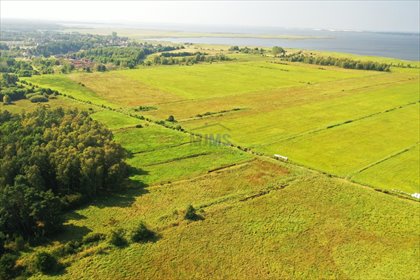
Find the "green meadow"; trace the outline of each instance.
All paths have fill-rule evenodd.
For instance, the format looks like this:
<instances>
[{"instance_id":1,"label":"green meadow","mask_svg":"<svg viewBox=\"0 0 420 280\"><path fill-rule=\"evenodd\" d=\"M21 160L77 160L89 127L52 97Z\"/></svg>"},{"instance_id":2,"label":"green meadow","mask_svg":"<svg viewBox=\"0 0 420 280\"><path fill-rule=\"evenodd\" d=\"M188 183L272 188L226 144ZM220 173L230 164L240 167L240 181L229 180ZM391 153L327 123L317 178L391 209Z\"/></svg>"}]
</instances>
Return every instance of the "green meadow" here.
<instances>
[{"instance_id":1,"label":"green meadow","mask_svg":"<svg viewBox=\"0 0 420 280\"><path fill-rule=\"evenodd\" d=\"M128 237L133 227L141 221L145 221L150 228L159 233L159 239L153 243L131 244L123 248L117 248L101 243L88 248L77 254L61 259L67 270L59 278L68 279L102 279L175 278L179 279L236 278L248 278L252 275L259 278L306 279L310 278L357 279L368 277L372 279L398 279L401 273L405 279L416 279L420 272L417 265L418 249L418 235L417 202L404 200L336 179L269 161L257 159L234 167L175 182L151 186L141 190L128 191L123 195L108 196L89 206L69 214L66 226L67 234L63 234L44 250L57 250L63 242L85 235L89 232L107 233L116 228L125 228ZM194 204L203 219L193 222L184 220L183 215L187 204ZM39 280L47 277L39 275Z\"/></svg>"},{"instance_id":2,"label":"green meadow","mask_svg":"<svg viewBox=\"0 0 420 280\"><path fill-rule=\"evenodd\" d=\"M346 178L357 178L358 182L382 189L413 190L401 172L392 177L401 176L398 186L386 181L376 184L377 179L369 178L368 172L361 176L356 175L360 170L386 158L391 161L393 154L419 142L418 130L419 78L417 69L392 67L391 72L353 70L334 67L275 61L268 57L256 60L252 54L248 56L241 54L244 58L227 62L189 66L159 66L102 73L76 73L68 75L45 75L28 79L35 84L50 87L84 102L112 107L122 112L146 116L154 120L164 120L171 114L186 131L203 134L227 134L232 143L266 155L281 154L298 164ZM154 106L156 110L141 112L133 111L139 106ZM114 130L118 118L126 118L121 115L115 115L108 125ZM106 111L91 115L102 122L107 116ZM126 119L122 127L134 126L139 121ZM382 59L386 62L398 63L397 60ZM136 133L127 130L127 138ZM339 57L343 54L329 54ZM374 60L382 62L379 57ZM138 162L134 157L133 162Z\"/></svg>"},{"instance_id":3,"label":"green meadow","mask_svg":"<svg viewBox=\"0 0 420 280\"><path fill-rule=\"evenodd\" d=\"M155 241L144 243L129 243L120 249L104 241L83 246L77 253L63 256L58 260L66 268L57 275L33 275L33 279L359 279L419 279L419 202L409 196L419 191L419 82L418 69L392 68L390 72L363 71L296 63L274 64L272 58L232 54L242 58L228 62L187 66L156 66L99 73L76 73L65 75L43 75L26 79L34 84L59 90L63 95L42 106L88 109L91 117L111 128L115 140L127 150L130 177L125 190L97 198L90 204L68 212L65 217L64 230L49 243L24 253L22 262L29 262L36 251L59 252L68 241L79 241L90 232L107 234L122 228L128 241L132 230L142 221L158 235ZM32 110L36 107L25 99L1 108L16 112ZM184 217L188 205L194 205L200 218L189 222ZM206 141L208 135L227 135L228 144ZM272 154L288 156L288 162L275 161ZM139 111L138 106L153 106L155 110ZM177 123L165 121L172 114Z\"/></svg>"}]
</instances>

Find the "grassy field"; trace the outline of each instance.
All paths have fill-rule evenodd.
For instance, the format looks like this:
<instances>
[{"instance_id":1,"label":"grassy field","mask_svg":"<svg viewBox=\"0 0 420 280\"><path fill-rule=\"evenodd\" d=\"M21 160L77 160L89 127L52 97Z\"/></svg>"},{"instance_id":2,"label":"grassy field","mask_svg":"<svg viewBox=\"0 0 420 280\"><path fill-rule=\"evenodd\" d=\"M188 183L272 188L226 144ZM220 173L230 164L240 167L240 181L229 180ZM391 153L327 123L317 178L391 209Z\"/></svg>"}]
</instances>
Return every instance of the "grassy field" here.
<instances>
[{"instance_id":1,"label":"grassy field","mask_svg":"<svg viewBox=\"0 0 420 280\"><path fill-rule=\"evenodd\" d=\"M53 88L75 98L101 105L106 105L128 113L145 115L156 120L166 119L170 115L175 116L181 126L196 133L207 134L227 134L235 145L240 145L270 155L277 153L286 155L294 162L344 177L353 175L362 169L407 147L419 142L418 129L419 78L417 69L393 67L391 73L371 71L351 70L298 63L273 63L273 59L268 57L256 60L250 55L230 62L187 66L140 67L139 69L86 74L78 73L67 75L46 75L28 79L33 83ZM393 176L401 176L398 186L384 181L379 184L365 172L365 176L357 176L357 181L385 189L414 190L405 183L403 172ZM136 106L154 106L156 110L135 113ZM99 112L92 116L100 120L108 114ZM127 120L125 126L134 126L137 122ZM400 61L392 60L395 65ZM385 58L383 62L391 62ZM111 129L117 127L110 124ZM343 55L330 53L335 56Z\"/></svg>"},{"instance_id":2,"label":"grassy field","mask_svg":"<svg viewBox=\"0 0 420 280\"><path fill-rule=\"evenodd\" d=\"M278 153L291 157L295 161L324 170L330 173L343 176L347 176L367 166L402 150L418 142L419 103L400 109L366 118L359 121L341 125L280 142L263 148L271 154ZM415 178L417 173L412 173L411 178Z\"/></svg>"},{"instance_id":3,"label":"grassy field","mask_svg":"<svg viewBox=\"0 0 420 280\"><path fill-rule=\"evenodd\" d=\"M49 106L75 107L91 111L91 116L113 130L114 138L129 152L130 178L126 191L97 198L93 203L66 214L65 230L51 242L34 250L55 252L68 241L81 240L87 233L103 233L108 235L114 230L123 229L128 240L134 227L142 221L159 236L154 241L142 244L131 243L120 249L105 241L84 246L78 253L59 257L65 268L59 275L34 275L32 279L209 279L419 279L419 202L373 190L383 189L405 197L419 191L419 78L417 69L395 68L389 73L349 70L296 63L276 64L268 58L241 55L241 59L229 62L188 66L164 66L100 73L40 76L27 79L38 85L53 88L78 100L62 96L49 102ZM214 135L227 135L233 146L211 144L191 136L188 132ZM178 131L153 122L165 119L171 114L187 132ZM0 106L15 112L35 109L34 105L24 99L11 106ZM187 205L193 205L201 218L196 221L184 220ZM291 163L283 163L270 158L275 153L288 156ZM135 107L154 106L156 110L137 112ZM21 261L28 261L34 252L27 251ZM138 119L139 114L148 117L154 121ZM264 155L245 152L244 147Z\"/></svg>"},{"instance_id":4,"label":"grassy field","mask_svg":"<svg viewBox=\"0 0 420 280\"><path fill-rule=\"evenodd\" d=\"M417 265L418 253L418 234L417 203L399 199L339 180L261 160L256 160L238 166L187 180L135 190L120 196L110 196L68 215L68 233L61 236L47 249L52 250L62 242L93 232L107 233L116 228L125 228L128 234L139 221L144 221L161 236L156 242L144 244L133 244L121 249L103 243L61 260L67 265L66 273L60 278L99 279L166 279L249 278L250 274L261 279L306 279L310 278L349 279L398 279L401 274L406 279L416 279L420 272ZM194 222L183 221L183 214L187 204L192 204L199 209L202 220Z\"/></svg>"},{"instance_id":5,"label":"grassy field","mask_svg":"<svg viewBox=\"0 0 420 280\"><path fill-rule=\"evenodd\" d=\"M370 185L377 186L384 188L392 188L410 193L420 193L420 170L419 153L420 155L419 144L406 150L405 150L389 159L385 160L367 168L359 173L355 174L354 179L357 181L366 183Z\"/></svg>"}]
</instances>

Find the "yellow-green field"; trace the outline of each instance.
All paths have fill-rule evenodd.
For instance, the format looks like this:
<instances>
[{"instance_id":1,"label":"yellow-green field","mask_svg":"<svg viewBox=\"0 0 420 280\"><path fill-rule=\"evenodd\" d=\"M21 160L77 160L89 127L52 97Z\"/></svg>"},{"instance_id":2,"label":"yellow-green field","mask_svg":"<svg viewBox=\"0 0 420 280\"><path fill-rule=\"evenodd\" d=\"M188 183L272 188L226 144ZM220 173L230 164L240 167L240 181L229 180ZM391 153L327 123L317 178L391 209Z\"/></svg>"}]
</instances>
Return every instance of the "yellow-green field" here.
<instances>
[{"instance_id":1,"label":"yellow-green field","mask_svg":"<svg viewBox=\"0 0 420 280\"><path fill-rule=\"evenodd\" d=\"M419 192L418 171L393 173L391 181L372 178L377 176L365 168L375 164L375 170L393 160L393 154L419 143L419 80L418 69L399 68L393 67L391 72L364 71L295 63L274 63L272 58L255 59L251 54L248 60L243 59L222 63L178 66L141 67L137 69L99 73L39 76L28 79L32 83L52 88L80 100L115 108L125 113L145 115L155 120L163 120L172 114L182 127L192 132L204 134L228 134L232 143L268 155L279 154L287 156L293 162L336 175L349 178L378 188L402 190L410 193ZM145 112L133 112L137 106L153 106L158 109ZM135 124L133 123L126 121L128 126ZM363 169L363 174L357 175Z\"/></svg>"},{"instance_id":2,"label":"yellow-green field","mask_svg":"<svg viewBox=\"0 0 420 280\"><path fill-rule=\"evenodd\" d=\"M57 278L62 279L221 279L253 278L266 279L306 279L310 278L349 279L399 279L401 274L406 279L416 279L420 272L417 265L418 255L418 202L407 200L377 192L372 189L333 178L302 168L261 157L252 156L234 148L219 146L195 145L187 134L130 117L121 113L95 106L91 116L114 130L115 139L134 155L128 160L132 167L132 187L120 193L98 198L90 205L67 213L64 231L49 244L34 250L56 252L68 241L79 240L88 233L108 233L119 228L126 230L126 236L142 220L159 235L155 242L143 244L131 244L120 249L110 245L106 241L81 248L80 252L59 258L66 269L57 275L33 275L33 279ZM197 208L202 220L191 222L184 220L183 215L188 204ZM51 106L79 107L80 103L60 96ZM5 108L26 107L25 100ZM33 251L24 254L22 261L30 259ZM134 127L141 123L142 128Z\"/></svg>"},{"instance_id":3,"label":"yellow-green field","mask_svg":"<svg viewBox=\"0 0 420 280\"><path fill-rule=\"evenodd\" d=\"M248 278L269 279L306 279L310 278L349 279L398 279L403 274L405 279L416 279L420 272L417 265L418 255L418 235L417 202L403 200L337 179L333 179L296 168L282 166L276 163L258 159L216 172L167 184L161 184L101 199L92 205L69 214L65 233L49 246L41 249L54 251L63 242L76 239L90 232L108 233L115 228L127 229L127 235L142 220L160 235L154 243L132 244L124 248L116 248L103 243L87 248L78 254L63 258L61 262L67 266L65 273L58 276L65 279L168 279ZM187 204L193 204L198 210L203 220L194 222L184 221L183 216ZM33 277L45 279L45 275Z\"/></svg>"},{"instance_id":4,"label":"yellow-green field","mask_svg":"<svg viewBox=\"0 0 420 280\"><path fill-rule=\"evenodd\" d=\"M66 95L49 101L48 106L89 110L91 117L103 123L113 131L115 140L127 150L130 178L125 191L97 198L89 205L67 213L64 231L49 243L24 253L21 262L26 263L38 251L59 252L68 241L80 240L89 233L103 233L108 236L114 230L123 229L128 240L133 229L142 221L159 236L151 243L131 243L119 249L105 241L82 246L79 252L58 258L66 268L57 275L33 275L34 279L348 279L419 279L419 203L409 195L419 191L419 69L393 68L390 73L353 70L296 63L276 64L269 58L241 55L239 59L230 62L187 66L160 66L102 73L33 76L27 80L35 84L55 89ZM1 108L16 112L33 110L36 106L25 99ZM213 136L225 135L232 145L222 145L192 136L190 132ZM202 219L190 222L184 218L187 205L193 205ZM272 159L274 153L290 157L288 164ZM167 119L172 114L178 122L174 124L165 121L166 127L155 122ZM154 106L156 110L134 111L139 106ZM187 131L173 129L178 124Z\"/></svg>"}]
</instances>

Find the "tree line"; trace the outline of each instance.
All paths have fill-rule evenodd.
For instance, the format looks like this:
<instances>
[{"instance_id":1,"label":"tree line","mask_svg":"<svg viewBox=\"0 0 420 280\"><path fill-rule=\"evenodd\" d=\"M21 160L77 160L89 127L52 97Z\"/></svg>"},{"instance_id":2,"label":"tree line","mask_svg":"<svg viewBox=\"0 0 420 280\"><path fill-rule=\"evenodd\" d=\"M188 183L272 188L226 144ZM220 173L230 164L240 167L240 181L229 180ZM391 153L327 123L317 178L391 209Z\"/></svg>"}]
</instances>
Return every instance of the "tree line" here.
<instances>
[{"instance_id":1,"label":"tree line","mask_svg":"<svg viewBox=\"0 0 420 280\"><path fill-rule=\"evenodd\" d=\"M253 47L255 48L246 47L248 46L243 47L235 46L231 46L228 51L237 52L249 54L261 54L261 55L265 53L266 52L263 48Z\"/></svg>"},{"instance_id":2,"label":"tree line","mask_svg":"<svg viewBox=\"0 0 420 280\"><path fill-rule=\"evenodd\" d=\"M391 65L387 64L370 61L366 61L354 60L346 58L343 58L316 56L308 54L303 54L302 52L293 53L282 57L282 60L293 62L301 62L311 64L321 65L326 66L335 66L348 69L369 70L380 71L384 71L389 72Z\"/></svg>"},{"instance_id":3,"label":"tree line","mask_svg":"<svg viewBox=\"0 0 420 280\"><path fill-rule=\"evenodd\" d=\"M190 55L192 53L183 53L187 56L177 55L170 55L162 53L162 54L153 57L153 63L156 65L177 65L175 64L182 65L180 64L187 65L191 65L196 64L202 62L208 62L210 63L220 61L228 61L233 60L224 54L208 55L198 52ZM151 65L150 61L146 62L146 65Z\"/></svg>"}]
</instances>

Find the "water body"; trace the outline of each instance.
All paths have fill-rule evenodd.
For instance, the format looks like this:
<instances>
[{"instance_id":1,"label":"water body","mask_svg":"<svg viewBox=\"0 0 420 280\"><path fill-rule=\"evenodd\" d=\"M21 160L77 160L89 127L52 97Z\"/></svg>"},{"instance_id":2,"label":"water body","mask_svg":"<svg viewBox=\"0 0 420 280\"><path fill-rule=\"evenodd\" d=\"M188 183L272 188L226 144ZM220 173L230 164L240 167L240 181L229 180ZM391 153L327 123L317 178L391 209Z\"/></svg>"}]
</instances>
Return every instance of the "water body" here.
<instances>
[{"instance_id":1,"label":"water body","mask_svg":"<svg viewBox=\"0 0 420 280\"><path fill-rule=\"evenodd\" d=\"M420 38L419 33L367 32L341 31L315 30L292 30L288 29L276 30L271 29L267 30L241 30L241 33L253 34L292 35L311 36L324 37L315 39L301 39L297 40L283 39L249 38L219 37L170 38L157 38L153 40L177 42L178 43L195 43L212 44L267 47L278 46L289 48L340 52L356 54L396 58L407 60L420 60Z\"/></svg>"}]
</instances>

